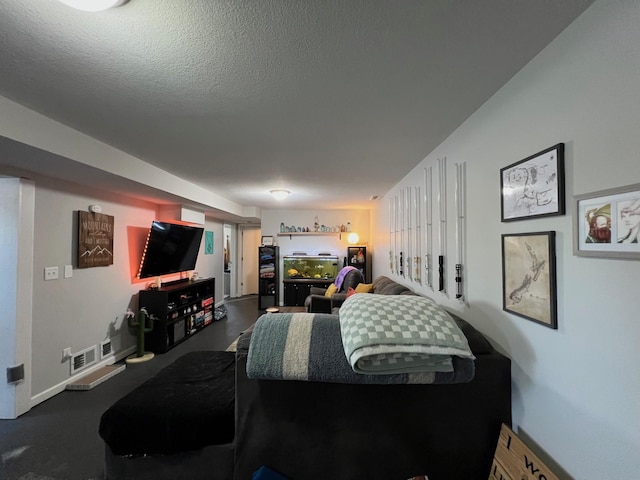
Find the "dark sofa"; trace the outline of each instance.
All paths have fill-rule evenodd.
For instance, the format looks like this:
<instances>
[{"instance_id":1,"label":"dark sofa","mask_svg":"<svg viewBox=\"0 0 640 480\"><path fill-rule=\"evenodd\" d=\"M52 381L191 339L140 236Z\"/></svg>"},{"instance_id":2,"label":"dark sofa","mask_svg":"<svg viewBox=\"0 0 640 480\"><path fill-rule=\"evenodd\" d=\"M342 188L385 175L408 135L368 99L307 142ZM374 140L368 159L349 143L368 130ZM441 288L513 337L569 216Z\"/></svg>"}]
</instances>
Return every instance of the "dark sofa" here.
<instances>
[{"instance_id":1,"label":"dark sofa","mask_svg":"<svg viewBox=\"0 0 640 480\"><path fill-rule=\"evenodd\" d=\"M385 276L378 276L373 282L372 286L372 290L370 293L386 295L417 295L411 289L403 285L396 282Z\"/></svg>"},{"instance_id":2,"label":"dark sofa","mask_svg":"<svg viewBox=\"0 0 640 480\"><path fill-rule=\"evenodd\" d=\"M248 353L252 335L251 330L240 337L235 358L235 428L233 441L203 446L184 452L177 451L149 455L116 453L106 441L106 480L139 479L189 479L248 480L262 465L274 469L292 480L404 480L417 475L428 475L429 480L471 480L488 478L501 424L511 425L511 383L510 360L495 350L483 335L467 322L452 315L466 336L475 358L475 377L468 383L435 385L423 384L371 385L290 380L260 380L248 378L246 372ZM385 277L379 277L374 283L377 293L414 294L411 290ZM188 384L178 380L177 388L189 388ZM216 362L224 361L224 356L217 356ZM217 388L218 380L211 378Z\"/></svg>"},{"instance_id":3,"label":"dark sofa","mask_svg":"<svg viewBox=\"0 0 640 480\"><path fill-rule=\"evenodd\" d=\"M258 380L246 378L247 353L252 334L243 335L239 341L236 362L236 422L234 480L248 479L263 464L294 480L405 480L413 476L426 474L430 480L487 480L502 423L511 424L511 385L510 360L496 351L478 331L465 321L453 316L463 331L476 358L475 378L471 382L446 385L363 385L280 380Z\"/></svg>"},{"instance_id":4,"label":"dark sofa","mask_svg":"<svg viewBox=\"0 0 640 480\"><path fill-rule=\"evenodd\" d=\"M337 311L346 298L349 288L356 288L360 283L364 282L364 278L361 272L357 269L351 269L345 275L339 290L329 297L325 296L326 289L315 287L311 287L310 292L311 294L306 298L304 303L308 313L337 313Z\"/></svg>"},{"instance_id":5,"label":"dark sofa","mask_svg":"<svg viewBox=\"0 0 640 480\"><path fill-rule=\"evenodd\" d=\"M305 304L309 313L329 313L338 314L340 307L347 297L347 292L349 287L356 288L358 284L363 282L362 274L358 275L356 271L349 274L345 279L346 288L344 288L330 297L325 297L322 291L317 290L307 297ZM396 282L385 276L379 276L372 282L372 289L370 293L386 295L416 295L412 290L407 287Z\"/></svg>"}]
</instances>

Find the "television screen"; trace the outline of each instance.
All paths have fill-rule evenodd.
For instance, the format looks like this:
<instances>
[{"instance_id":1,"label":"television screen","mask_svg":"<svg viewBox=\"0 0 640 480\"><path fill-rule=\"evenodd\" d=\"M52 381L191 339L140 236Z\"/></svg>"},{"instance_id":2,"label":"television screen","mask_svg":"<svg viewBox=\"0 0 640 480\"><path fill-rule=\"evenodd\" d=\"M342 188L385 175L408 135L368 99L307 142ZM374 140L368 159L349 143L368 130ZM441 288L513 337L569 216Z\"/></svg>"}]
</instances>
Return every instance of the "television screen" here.
<instances>
[{"instance_id":1,"label":"television screen","mask_svg":"<svg viewBox=\"0 0 640 480\"><path fill-rule=\"evenodd\" d=\"M200 227L189 226L158 221L154 221L149 231L138 274L138 278L146 278L191 270L195 268L197 258L204 229Z\"/></svg>"}]
</instances>

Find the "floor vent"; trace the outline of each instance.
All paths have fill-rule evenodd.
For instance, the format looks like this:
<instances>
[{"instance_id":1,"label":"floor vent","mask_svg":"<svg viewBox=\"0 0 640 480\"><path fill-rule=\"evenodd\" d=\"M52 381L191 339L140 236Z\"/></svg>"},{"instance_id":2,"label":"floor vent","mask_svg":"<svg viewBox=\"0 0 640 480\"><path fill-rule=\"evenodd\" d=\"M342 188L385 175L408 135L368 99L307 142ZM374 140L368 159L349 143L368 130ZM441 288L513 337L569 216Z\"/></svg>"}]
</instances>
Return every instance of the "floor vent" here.
<instances>
[{"instance_id":1,"label":"floor vent","mask_svg":"<svg viewBox=\"0 0 640 480\"><path fill-rule=\"evenodd\" d=\"M100 350L101 360L108 356L112 355L112 343L110 339L109 339L100 343Z\"/></svg>"},{"instance_id":2,"label":"floor vent","mask_svg":"<svg viewBox=\"0 0 640 480\"><path fill-rule=\"evenodd\" d=\"M97 350L95 345L73 355L71 359L71 375L79 371L84 369L89 366L95 364L97 360Z\"/></svg>"}]
</instances>

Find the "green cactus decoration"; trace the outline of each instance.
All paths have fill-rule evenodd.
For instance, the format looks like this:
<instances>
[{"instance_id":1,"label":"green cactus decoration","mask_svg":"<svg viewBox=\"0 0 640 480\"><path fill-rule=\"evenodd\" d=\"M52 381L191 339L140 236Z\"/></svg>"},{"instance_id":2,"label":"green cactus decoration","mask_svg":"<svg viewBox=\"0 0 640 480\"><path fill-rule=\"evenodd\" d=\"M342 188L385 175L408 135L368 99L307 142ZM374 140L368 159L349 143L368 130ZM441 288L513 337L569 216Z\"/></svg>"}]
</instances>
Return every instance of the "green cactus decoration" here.
<instances>
[{"instance_id":1,"label":"green cactus decoration","mask_svg":"<svg viewBox=\"0 0 640 480\"><path fill-rule=\"evenodd\" d=\"M137 339L137 346L136 357L145 357L144 344L144 334L153 331L153 322L154 318L150 316L145 308L141 308L136 316L130 309L127 313L127 322L130 329L135 332Z\"/></svg>"}]
</instances>

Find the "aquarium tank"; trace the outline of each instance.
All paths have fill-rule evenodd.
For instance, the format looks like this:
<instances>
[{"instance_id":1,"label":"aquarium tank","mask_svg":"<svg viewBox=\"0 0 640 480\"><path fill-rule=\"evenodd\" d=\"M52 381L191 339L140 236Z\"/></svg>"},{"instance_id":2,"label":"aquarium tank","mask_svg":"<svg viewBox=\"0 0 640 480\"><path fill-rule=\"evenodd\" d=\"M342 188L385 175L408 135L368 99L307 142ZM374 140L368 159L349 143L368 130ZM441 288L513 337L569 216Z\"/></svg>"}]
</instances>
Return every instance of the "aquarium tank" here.
<instances>
[{"instance_id":1,"label":"aquarium tank","mask_svg":"<svg viewBox=\"0 0 640 480\"><path fill-rule=\"evenodd\" d=\"M283 279L332 279L337 276L339 269L339 261L338 256L310 255L289 255L283 257Z\"/></svg>"}]
</instances>

